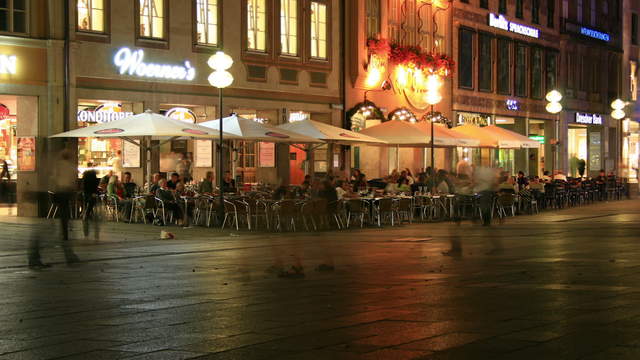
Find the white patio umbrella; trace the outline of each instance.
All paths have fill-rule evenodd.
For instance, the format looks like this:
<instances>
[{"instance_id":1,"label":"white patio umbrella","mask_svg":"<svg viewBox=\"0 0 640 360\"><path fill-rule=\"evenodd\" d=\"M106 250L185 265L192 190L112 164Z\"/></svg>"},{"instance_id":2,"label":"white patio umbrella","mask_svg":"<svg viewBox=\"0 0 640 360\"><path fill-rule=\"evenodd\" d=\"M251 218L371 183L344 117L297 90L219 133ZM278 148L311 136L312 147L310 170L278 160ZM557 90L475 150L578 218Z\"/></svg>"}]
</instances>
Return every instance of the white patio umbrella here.
<instances>
[{"instance_id":1,"label":"white patio umbrella","mask_svg":"<svg viewBox=\"0 0 640 360\"><path fill-rule=\"evenodd\" d=\"M356 143L386 144L386 141L360 133L323 123L311 120L303 120L305 121L300 121L279 125L278 128L291 131L322 140L326 142L342 145L350 145Z\"/></svg>"},{"instance_id":2,"label":"white patio umbrella","mask_svg":"<svg viewBox=\"0 0 640 360\"><path fill-rule=\"evenodd\" d=\"M316 137L307 136L295 131L290 131L283 128L257 122L253 120L237 116L236 114L228 117L223 118L223 130L236 136L237 140L266 142L289 143L322 143L323 141ZM199 123L199 125L212 129L219 130L220 126L220 119Z\"/></svg>"},{"instance_id":3,"label":"white patio umbrella","mask_svg":"<svg viewBox=\"0 0 640 360\"><path fill-rule=\"evenodd\" d=\"M234 115L223 118L223 130L237 136L238 140L251 141L281 143L288 143L297 146L294 144L315 143L324 143L317 138L307 136L271 125L261 123L253 120ZM220 119L200 123L200 125L213 129L219 130L220 126ZM235 163L232 169L234 179L236 175L235 158L231 160Z\"/></svg>"},{"instance_id":4,"label":"white patio umbrella","mask_svg":"<svg viewBox=\"0 0 640 360\"><path fill-rule=\"evenodd\" d=\"M205 139L214 139L219 137L218 132L203 126L174 119L146 110L144 113L127 117L107 123L76 129L50 136L52 138L73 138L88 137L111 138L120 138L138 146L143 150L147 152L147 168L142 170L146 173L147 182L151 183L150 174L151 161L149 152L151 148L150 141L153 138L157 138L164 139L163 143L182 137L187 137ZM239 137L231 134L224 134L225 139L235 139ZM133 139L139 139L144 140L139 143Z\"/></svg>"}]
</instances>

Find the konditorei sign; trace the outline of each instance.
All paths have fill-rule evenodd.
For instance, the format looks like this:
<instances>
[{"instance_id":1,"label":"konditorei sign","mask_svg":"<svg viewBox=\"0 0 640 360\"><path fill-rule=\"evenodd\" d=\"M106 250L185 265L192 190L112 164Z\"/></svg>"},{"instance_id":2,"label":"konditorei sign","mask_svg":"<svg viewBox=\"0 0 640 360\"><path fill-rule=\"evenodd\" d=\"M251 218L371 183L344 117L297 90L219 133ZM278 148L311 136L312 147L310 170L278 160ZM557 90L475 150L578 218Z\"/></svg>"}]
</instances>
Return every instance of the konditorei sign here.
<instances>
[{"instance_id":1,"label":"konditorei sign","mask_svg":"<svg viewBox=\"0 0 640 360\"><path fill-rule=\"evenodd\" d=\"M114 65L117 67L120 74L126 74L139 77L150 78L173 80L180 80L191 81L195 78L196 72L194 67L192 67L189 61L185 59L184 63L179 65L175 64L149 63L144 62L144 50L140 49L134 50L124 46L117 51L113 59Z\"/></svg>"},{"instance_id":2,"label":"konditorei sign","mask_svg":"<svg viewBox=\"0 0 640 360\"><path fill-rule=\"evenodd\" d=\"M497 15L493 13L489 13L489 26L501 29L507 31L516 33L522 35L532 37L537 39L540 35L540 30L535 28L509 21L502 15Z\"/></svg>"},{"instance_id":3,"label":"konditorei sign","mask_svg":"<svg viewBox=\"0 0 640 360\"><path fill-rule=\"evenodd\" d=\"M576 112L575 117L575 122L579 124L594 125L602 125L603 123L603 119L602 115L596 114L582 113Z\"/></svg>"}]
</instances>

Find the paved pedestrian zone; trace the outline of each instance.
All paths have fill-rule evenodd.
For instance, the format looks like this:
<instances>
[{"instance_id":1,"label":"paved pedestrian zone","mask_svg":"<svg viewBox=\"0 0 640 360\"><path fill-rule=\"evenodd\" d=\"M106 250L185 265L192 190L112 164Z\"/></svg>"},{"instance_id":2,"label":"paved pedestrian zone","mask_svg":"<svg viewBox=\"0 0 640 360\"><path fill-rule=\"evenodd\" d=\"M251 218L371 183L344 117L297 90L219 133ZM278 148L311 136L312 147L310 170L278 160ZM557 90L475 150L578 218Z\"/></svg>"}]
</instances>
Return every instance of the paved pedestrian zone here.
<instances>
[{"instance_id":1,"label":"paved pedestrian zone","mask_svg":"<svg viewBox=\"0 0 640 360\"><path fill-rule=\"evenodd\" d=\"M624 200L507 219L504 223L486 227L471 223L432 223L311 233L270 233L109 223L103 224L99 239L82 237L80 223L72 222L73 248L83 262L71 267L65 264L55 221L1 217L0 225L0 360L17 359L396 359L640 359L640 200ZM43 239L42 259L53 266L36 271L27 266L28 241L37 235ZM160 229L174 232L176 239L160 240Z\"/></svg>"}]
</instances>

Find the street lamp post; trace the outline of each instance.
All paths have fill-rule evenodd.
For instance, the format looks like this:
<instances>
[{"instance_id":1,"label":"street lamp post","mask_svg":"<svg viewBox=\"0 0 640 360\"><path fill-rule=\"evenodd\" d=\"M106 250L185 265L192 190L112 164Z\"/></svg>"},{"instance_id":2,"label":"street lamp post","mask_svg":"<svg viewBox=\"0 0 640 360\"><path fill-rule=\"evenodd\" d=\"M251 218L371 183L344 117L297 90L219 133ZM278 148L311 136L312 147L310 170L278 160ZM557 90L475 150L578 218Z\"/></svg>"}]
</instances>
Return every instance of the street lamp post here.
<instances>
[{"instance_id":1,"label":"street lamp post","mask_svg":"<svg viewBox=\"0 0 640 360\"><path fill-rule=\"evenodd\" d=\"M435 174L434 136L434 124L435 120L434 113L434 105L438 104L442 100L442 96L440 93L440 89L443 84L441 79L439 75L434 74L427 76L426 87L426 91L424 99L430 106L430 123L431 135L430 143L431 155L431 167Z\"/></svg>"},{"instance_id":2,"label":"street lamp post","mask_svg":"<svg viewBox=\"0 0 640 360\"><path fill-rule=\"evenodd\" d=\"M223 89L231 85L234 79L231 73L227 71L233 64L233 59L228 55L221 51L218 51L208 59L207 65L214 70L209 76L208 80L210 84L218 89L219 111L219 143L218 174L219 196L219 211L221 222L224 218L224 207L223 178L224 174L223 163L224 159L223 148Z\"/></svg>"},{"instance_id":3,"label":"street lamp post","mask_svg":"<svg viewBox=\"0 0 640 360\"><path fill-rule=\"evenodd\" d=\"M551 178L553 179L555 174L555 170L557 153L557 149L559 133L559 124L558 115L563 108L560 102L563 97L561 93L557 90L553 90L546 94L546 100L549 102L546 106L546 111L552 114L556 115L554 122L554 135L555 139L551 143L552 155L552 167Z\"/></svg>"}]
</instances>

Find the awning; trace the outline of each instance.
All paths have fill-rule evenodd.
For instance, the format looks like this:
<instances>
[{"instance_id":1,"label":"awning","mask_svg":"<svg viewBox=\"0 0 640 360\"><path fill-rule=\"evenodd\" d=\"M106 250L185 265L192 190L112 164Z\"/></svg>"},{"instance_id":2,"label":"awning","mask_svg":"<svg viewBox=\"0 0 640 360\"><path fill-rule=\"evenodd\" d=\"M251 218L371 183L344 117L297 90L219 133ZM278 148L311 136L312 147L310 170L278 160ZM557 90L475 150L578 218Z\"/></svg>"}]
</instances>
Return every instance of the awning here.
<instances>
[{"instance_id":1,"label":"awning","mask_svg":"<svg viewBox=\"0 0 640 360\"><path fill-rule=\"evenodd\" d=\"M464 136L479 140L479 147L512 149L527 148L539 148L539 142L530 139L514 132L494 125L483 127L467 124L450 129Z\"/></svg>"},{"instance_id":2,"label":"awning","mask_svg":"<svg viewBox=\"0 0 640 360\"><path fill-rule=\"evenodd\" d=\"M416 125L405 121L397 120L390 120L363 130L358 133L369 136L385 141L389 145L405 147L427 147L430 143L430 136L424 132ZM442 142L438 143L438 138L436 138L435 146L451 146Z\"/></svg>"},{"instance_id":3,"label":"awning","mask_svg":"<svg viewBox=\"0 0 640 360\"><path fill-rule=\"evenodd\" d=\"M374 137L368 136L360 132L355 132L327 124L311 120L303 120L279 125L278 128L291 131L328 142L345 145L348 145L356 143L367 143L378 144L385 143L385 141Z\"/></svg>"},{"instance_id":4,"label":"awning","mask_svg":"<svg viewBox=\"0 0 640 360\"><path fill-rule=\"evenodd\" d=\"M451 130L442 124L434 124L435 141L433 145L442 146L476 147L480 144L479 140L466 136L460 134ZM431 123L423 121L416 124L417 127L421 129L426 135L430 143L431 131Z\"/></svg>"}]
</instances>

